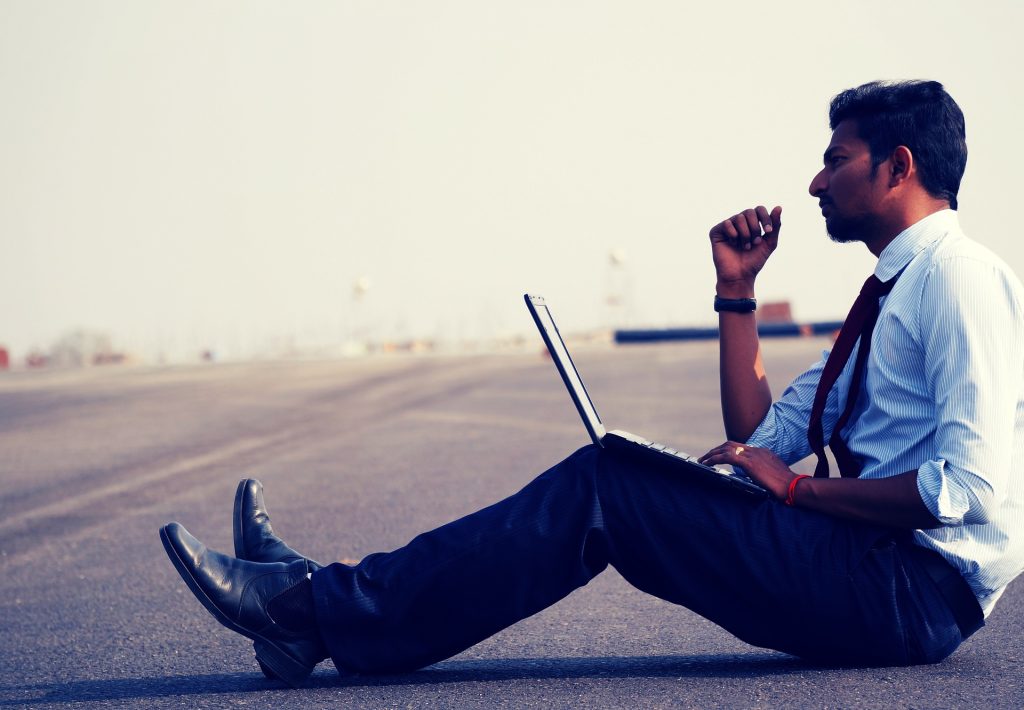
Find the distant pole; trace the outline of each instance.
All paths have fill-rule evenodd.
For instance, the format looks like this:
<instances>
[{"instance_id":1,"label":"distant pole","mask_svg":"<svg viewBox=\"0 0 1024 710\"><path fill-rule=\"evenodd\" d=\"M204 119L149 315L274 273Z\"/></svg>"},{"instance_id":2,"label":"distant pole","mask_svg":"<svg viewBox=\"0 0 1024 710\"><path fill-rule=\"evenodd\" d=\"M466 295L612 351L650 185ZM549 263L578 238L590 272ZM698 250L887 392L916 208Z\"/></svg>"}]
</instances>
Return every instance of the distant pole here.
<instances>
[{"instance_id":1,"label":"distant pole","mask_svg":"<svg viewBox=\"0 0 1024 710\"><path fill-rule=\"evenodd\" d=\"M372 286L372 279L367 275L361 275L355 279L352 289L352 299L353 309L352 313L351 338L353 345L358 341L367 337L368 333L368 329L364 327L362 310L360 305L366 297ZM369 344L364 341L359 343L365 351L368 349Z\"/></svg>"},{"instance_id":2,"label":"distant pole","mask_svg":"<svg viewBox=\"0 0 1024 710\"><path fill-rule=\"evenodd\" d=\"M605 302L609 321L608 326L613 329L625 326L629 318L630 296L630 282L627 267L627 254L623 248L614 248L609 251Z\"/></svg>"}]
</instances>

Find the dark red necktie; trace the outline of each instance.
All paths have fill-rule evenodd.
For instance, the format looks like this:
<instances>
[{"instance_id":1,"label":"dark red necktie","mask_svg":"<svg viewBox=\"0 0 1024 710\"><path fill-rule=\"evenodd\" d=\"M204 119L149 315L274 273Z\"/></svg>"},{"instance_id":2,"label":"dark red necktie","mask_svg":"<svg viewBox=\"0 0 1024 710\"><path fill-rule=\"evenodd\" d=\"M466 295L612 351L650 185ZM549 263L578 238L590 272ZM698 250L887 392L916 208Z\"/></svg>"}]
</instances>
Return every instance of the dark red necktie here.
<instances>
[{"instance_id":1,"label":"dark red necktie","mask_svg":"<svg viewBox=\"0 0 1024 710\"><path fill-rule=\"evenodd\" d=\"M822 417L829 392L835 384L849 359L854 347L859 339L861 343L857 356L845 408L833 429L829 444L843 477L858 477L860 472L860 465L838 433L848 424L859 394L860 386L870 349L872 333L880 311L879 299L890 292L899 276L895 277L884 283L873 275L865 282L844 323L824 367L813 402L808 428L808 438L810 445L818 459L814 477L829 477L829 468L825 453Z\"/></svg>"}]
</instances>

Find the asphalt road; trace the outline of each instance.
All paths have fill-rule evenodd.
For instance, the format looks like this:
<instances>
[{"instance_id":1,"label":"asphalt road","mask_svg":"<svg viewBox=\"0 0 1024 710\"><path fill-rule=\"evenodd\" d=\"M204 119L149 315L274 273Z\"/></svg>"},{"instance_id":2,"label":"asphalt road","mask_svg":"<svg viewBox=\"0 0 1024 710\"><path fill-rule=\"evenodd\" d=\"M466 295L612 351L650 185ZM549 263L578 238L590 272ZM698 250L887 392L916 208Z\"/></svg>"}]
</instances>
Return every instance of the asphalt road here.
<instances>
[{"instance_id":1,"label":"asphalt road","mask_svg":"<svg viewBox=\"0 0 1024 710\"><path fill-rule=\"evenodd\" d=\"M189 593L164 555L156 530L165 522L177 519L212 547L230 552L231 499L240 477L261 478L275 525L292 545L321 560L355 558L402 545L415 534L502 498L586 442L585 433L549 361L537 351L530 354L388 359L0 374L0 707L228 707L459 707L670 707L1019 707L1024 706L1024 583L1012 584L984 629L941 665L907 668L823 668L743 643L692 613L634 590L611 569L563 601L445 662L402 676L341 678L328 662L320 666L306 689L290 690L264 679L255 666L249 642L216 624ZM630 430L698 454L722 440L717 398L717 349L712 342L673 345L581 348L575 356L606 425ZM824 340L768 341L766 356L777 393L789 378L816 358Z\"/></svg>"}]
</instances>

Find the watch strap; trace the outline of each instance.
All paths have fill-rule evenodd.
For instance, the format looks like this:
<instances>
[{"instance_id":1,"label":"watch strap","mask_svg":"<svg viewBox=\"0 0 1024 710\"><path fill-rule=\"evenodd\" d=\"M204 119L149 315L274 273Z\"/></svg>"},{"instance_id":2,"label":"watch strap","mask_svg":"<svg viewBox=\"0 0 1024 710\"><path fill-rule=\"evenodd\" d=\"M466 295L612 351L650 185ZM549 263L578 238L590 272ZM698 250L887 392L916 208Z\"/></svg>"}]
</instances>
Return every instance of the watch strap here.
<instances>
[{"instance_id":1,"label":"watch strap","mask_svg":"<svg viewBox=\"0 0 1024 710\"><path fill-rule=\"evenodd\" d=\"M726 312L747 313L755 311L757 306L757 301L753 298L730 299L721 297L716 295L714 302L714 310L717 312Z\"/></svg>"}]
</instances>

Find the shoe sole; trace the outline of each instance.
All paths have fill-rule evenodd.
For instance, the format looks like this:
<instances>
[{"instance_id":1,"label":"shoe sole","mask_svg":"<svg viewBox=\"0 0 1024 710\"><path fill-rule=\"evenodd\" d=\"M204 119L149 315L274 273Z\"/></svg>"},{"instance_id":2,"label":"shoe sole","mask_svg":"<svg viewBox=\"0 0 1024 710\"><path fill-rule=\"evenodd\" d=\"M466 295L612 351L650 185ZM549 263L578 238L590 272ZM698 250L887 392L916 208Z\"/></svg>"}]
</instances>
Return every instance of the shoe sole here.
<instances>
[{"instance_id":1,"label":"shoe sole","mask_svg":"<svg viewBox=\"0 0 1024 710\"><path fill-rule=\"evenodd\" d=\"M241 518L242 510L242 501L247 485L254 479L244 479L239 482L234 500L233 509L233 540L235 553L235 557L242 559L247 559L244 543L242 536L242 522Z\"/></svg>"},{"instance_id":2,"label":"shoe sole","mask_svg":"<svg viewBox=\"0 0 1024 710\"><path fill-rule=\"evenodd\" d=\"M302 663L280 648L272 641L246 629L237 624L220 611L192 576L186 563L179 556L167 533L167 525L160 529L161 541L174 567L195 597L217 621L227 628L254 641L258 661L266 676L268 670L276 677L292 687L300 687L302 683L311 673L313 668Z\"/></svg>"}]
</instances>

